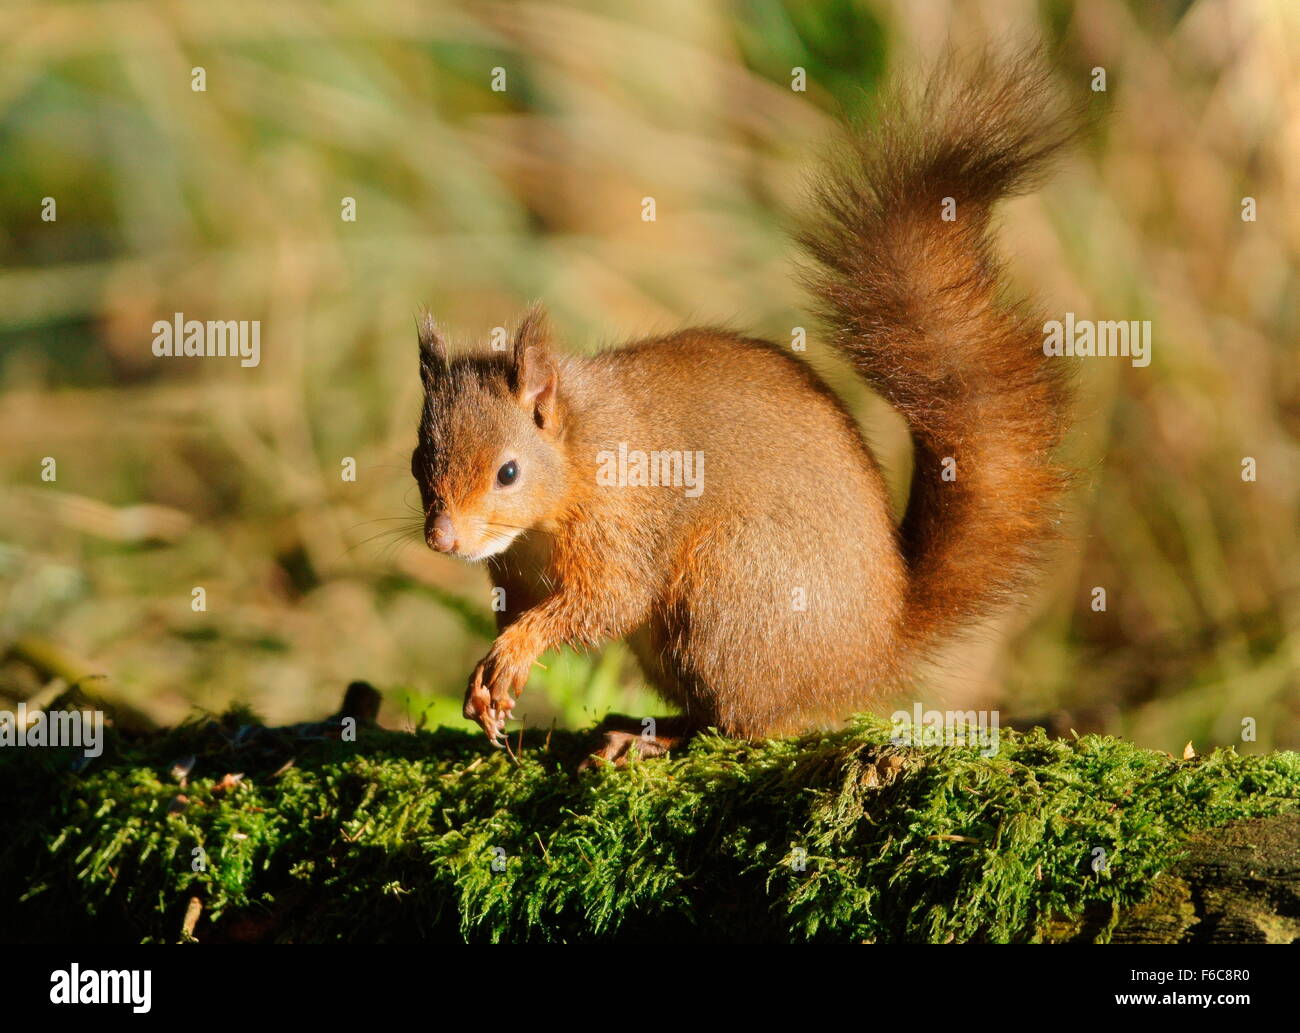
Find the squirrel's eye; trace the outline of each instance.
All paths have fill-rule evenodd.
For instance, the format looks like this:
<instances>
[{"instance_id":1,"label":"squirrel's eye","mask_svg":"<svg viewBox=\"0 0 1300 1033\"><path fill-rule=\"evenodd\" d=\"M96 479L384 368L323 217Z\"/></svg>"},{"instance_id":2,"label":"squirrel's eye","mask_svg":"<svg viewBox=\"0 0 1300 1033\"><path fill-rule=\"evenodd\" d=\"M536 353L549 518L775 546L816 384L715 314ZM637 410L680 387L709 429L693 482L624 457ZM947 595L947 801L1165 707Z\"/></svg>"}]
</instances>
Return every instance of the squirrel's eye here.
<instances>
[{"instance_id":1,"label":"squirrel's eye","mask_svg":"<svg viewBox=\"0 0 1300 1033\"><path fill-rule=\"evenodd\" d=\"M500 486L509 486L517 479L518 473L518 467L516 462L512 460L503 465L499 470L497 474L497 481Z\"/></svg>"}]
</instances>

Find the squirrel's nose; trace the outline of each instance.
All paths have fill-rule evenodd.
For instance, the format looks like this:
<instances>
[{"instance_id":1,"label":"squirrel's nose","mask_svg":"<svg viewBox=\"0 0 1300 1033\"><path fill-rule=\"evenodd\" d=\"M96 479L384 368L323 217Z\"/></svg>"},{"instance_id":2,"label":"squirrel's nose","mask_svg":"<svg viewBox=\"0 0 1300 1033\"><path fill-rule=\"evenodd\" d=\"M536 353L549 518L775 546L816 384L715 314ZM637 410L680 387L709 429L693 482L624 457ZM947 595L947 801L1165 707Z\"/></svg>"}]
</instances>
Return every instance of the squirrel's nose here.
<instances>
[{"instance_id":1,"label":"squirrel's nose","mask_svg":"<svg viewBox=\"0 0 1300 1033\"><path fill-rule=\"evenodd\" d=\"M426 527L426 542L436 551L445 553L454 550L456 543L455 529L447 513L441 513Z\"/></svg>"}]
</instances>

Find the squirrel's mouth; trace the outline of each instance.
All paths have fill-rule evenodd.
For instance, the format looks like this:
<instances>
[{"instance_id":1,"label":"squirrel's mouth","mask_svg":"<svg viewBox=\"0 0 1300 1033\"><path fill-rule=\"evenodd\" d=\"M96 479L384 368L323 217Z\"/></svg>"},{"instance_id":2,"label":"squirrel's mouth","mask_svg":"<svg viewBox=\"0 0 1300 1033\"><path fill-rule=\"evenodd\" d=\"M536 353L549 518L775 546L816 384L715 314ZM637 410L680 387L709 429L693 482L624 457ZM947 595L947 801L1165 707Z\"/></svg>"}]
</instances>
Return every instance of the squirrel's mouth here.
<instances>
[{"instance_id":1,"label":"squirrel's mouth","mask_svg":"<svg viewBox=\"0 0 1300 1033\"><path fill-rule=\"evenodd\" d=\"M444 510L426 515L424 541L434 551L470 562L479 562L506 551L521 533L523 528L497 523L475 514L453 513Z\"/></svg>"},{"instance_id":2,"label":"squirrel's mouth","mask_svg":"<svg viewBox=\"0 0 1300 1033\"><path fill-rule=\"evenodd\" d=\"M481 542L473 549L457 547L452 554L467 562L476 563L484 561L509 549L521 532L512 528L508 531L499 531L493 530L486 534Z\"/></svg>"}]
</instances>

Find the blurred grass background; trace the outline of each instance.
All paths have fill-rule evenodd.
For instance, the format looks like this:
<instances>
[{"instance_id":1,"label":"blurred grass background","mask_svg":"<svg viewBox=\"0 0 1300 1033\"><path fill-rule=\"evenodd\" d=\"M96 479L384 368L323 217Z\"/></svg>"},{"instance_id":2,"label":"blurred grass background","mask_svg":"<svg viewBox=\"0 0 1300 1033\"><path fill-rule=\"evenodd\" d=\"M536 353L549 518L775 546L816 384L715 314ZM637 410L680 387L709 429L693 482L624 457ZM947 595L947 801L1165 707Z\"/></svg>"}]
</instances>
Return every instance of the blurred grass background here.
<instances>
[{"instance_id":1,"label":"blurred grass background","mask_svg":"<svg viewBox=\"0 0 1300 1033\"><path fill-rule=\"evenodd\" d=\"M1154 321L1152 365L1098 359L1080 365L1083 401L1071 453L1083 470L1075 534L1034 603L949 659L933 704L998 705L1008 717L1064 709L1152 747L1238 742L1243 716L1258 722L1257 749L1300 746L1300 376L1296 263L1300 226L1300 8L1286 0L1155 2L672 0L663 3L161 2L9 2L0 17L0 706L44 697L83 673L146 718L167 723L241 699L275 722L321 717L354 677L386 690L386 722L457 722L465 678L488 644L485 573L432 554L408 530L417 496L407 466L419 406L412 313L425 302L465 345L516 319L528 299L545 298L565 345L576 350L697 320L728 321L782 341L807 320L785 231L797 215L805 174L842 106L853 110L886 73L920 64L948 41L969 47L1015 35L1054 46L1063 81L1085 94L1094 66L1106 68L1108 119L1044 192L1007 207L1000 240L1018 282L1056 315ZM530 724L582 724L610 709L658 713L621 646L594 656L549 656L520 707ZM262 365L154 358L151 325L177 311L196 319L261 319ZM902 496L908 449L901 423L831 362L812 330L809 353L858 411ZM656 197L658 221L640 220L642 197ZM1241 481L1242 457L1257 459L1258 482ZM192 587L206 588L208 611L191 612ZM807 69L807 93L790 90L792 68ZM1107 588L1108 610L1092 612L1092 587ZM1242 197L1256 198L1258 221L1241 221ZM39 478L45 456L58 460L56 483ZM56 198L57 222L42 221L42 198ZM356 198L356 222L340 219L342 198ZM206 93L190 89L194 66L206 69ZM354 484L339 476L345 456L359 464Z\"/></svg>"}]
</instances>

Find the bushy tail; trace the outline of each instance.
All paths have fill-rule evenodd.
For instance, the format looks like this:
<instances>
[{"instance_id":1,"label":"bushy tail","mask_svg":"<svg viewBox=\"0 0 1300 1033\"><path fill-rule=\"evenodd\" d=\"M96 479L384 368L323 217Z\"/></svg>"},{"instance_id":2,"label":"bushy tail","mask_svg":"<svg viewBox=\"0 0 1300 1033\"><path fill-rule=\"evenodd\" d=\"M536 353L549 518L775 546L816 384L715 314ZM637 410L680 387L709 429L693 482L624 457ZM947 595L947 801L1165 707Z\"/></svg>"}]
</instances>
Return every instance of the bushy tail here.
<instances>
[{"instance_id":1,"label":"bushy tail","mask_svg":"<svg viewBox=\"0 0 1300 1033\"><path fill-rule=\"evenodd\" d=\"M990 246L990 211L998 199L1030 189L1079 122L1060 99L1036 55L1010 60L987 57L963 66L949 61L921 91L898 89L877 105L877 125L853 138L818 183L814 225L800 237L817 266L806 276L840 347L867 381L905 416L915 441L914 479L900 537L910 576L903 626L904 648L925 648L944 634L983 618L1024 590L1056 529L1068 473L1051 457L1062 433L1068 397L1067 375L1061 360L1043 356L1041 318L1003 296L1003 271Z\"/></svg>"}]
</instances>

